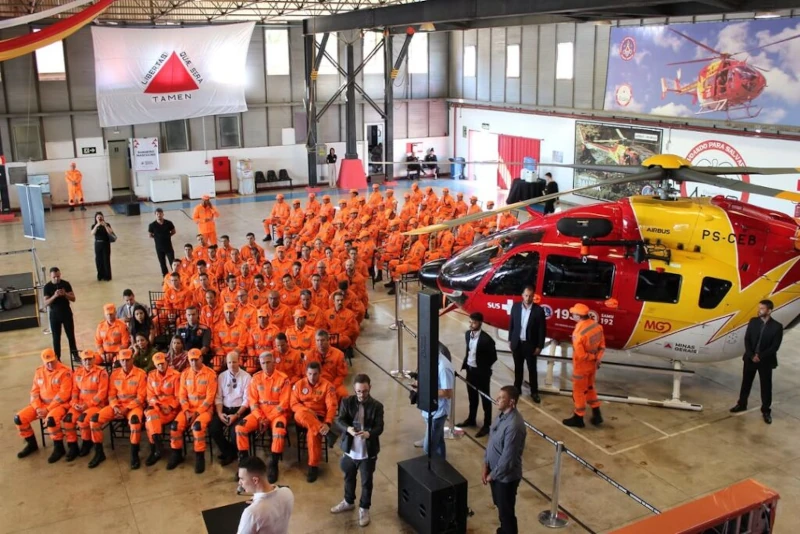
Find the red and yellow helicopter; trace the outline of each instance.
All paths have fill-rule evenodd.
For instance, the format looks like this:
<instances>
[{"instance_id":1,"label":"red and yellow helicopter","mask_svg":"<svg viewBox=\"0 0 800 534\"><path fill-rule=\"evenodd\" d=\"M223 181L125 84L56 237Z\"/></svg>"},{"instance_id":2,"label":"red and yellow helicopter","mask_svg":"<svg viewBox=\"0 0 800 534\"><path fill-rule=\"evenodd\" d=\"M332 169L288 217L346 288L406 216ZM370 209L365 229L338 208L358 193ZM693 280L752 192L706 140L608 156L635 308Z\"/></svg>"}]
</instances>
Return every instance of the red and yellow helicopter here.
<instances>
[{"instance_id":1,"label":"red and yellow helicopter","mask_svg":"<svg viewBox=\"0 0 800 534\"><path fill-rule=\"evenodd\" d=\"M800 34L773 42L750 50L733 53L720 52L697 40L674 29L670 29L673 33L716 55L712 57L673 63L667 65L679 65L710 62L699 71L696 81L686 85L681 85L681 71L679 70L671 88L665 78L661 78L662 100L669 92L681 95L692 95L694 104L699 104L698 114L717 112L725 112L729 120L739 120L757 117L761 110L752 103L767 87L767 81L761 71L767 72L767 70L743 60L733 59L736 55L754 52L773 45L799 38Z\"/></svg>"},{"instance_id":2,"label":"red and yellow helicopter","mask_svg":"<svg viewBox=\"0 0 800 534\"><path fill-rule=\"evenodd\" d=\"M529 208L532 219L510 229L497 233L449 258L425 264L420 273L423 284L440 289L451 302L468 313L481 311L489 325L507 330L511 305L520 300L523 287L532 284L547 318L547 336L558 342L569 342L574 326L568 309L579 301L588 305L597 321L604 327L608 348L656 356L675 362L711 362L740 357L743 352L743 333L760 300L768 298L775 302L774 318L787 326L800 316L800 225L790 216L723 197L693 198L674 196L673 182L692 181L800 202L800 193L783 191L723 177L734 174L781 174L800 173L797 168L699 167L676 155L656 155L635 166L553 164L549 166L625 174L601 183L532 199L408 232L413 235L429 233L471 222L502 211L516 210L582 190L631 182L659 182L658 196L636 196L543 216Z\"/></svg>"}]
</instances>

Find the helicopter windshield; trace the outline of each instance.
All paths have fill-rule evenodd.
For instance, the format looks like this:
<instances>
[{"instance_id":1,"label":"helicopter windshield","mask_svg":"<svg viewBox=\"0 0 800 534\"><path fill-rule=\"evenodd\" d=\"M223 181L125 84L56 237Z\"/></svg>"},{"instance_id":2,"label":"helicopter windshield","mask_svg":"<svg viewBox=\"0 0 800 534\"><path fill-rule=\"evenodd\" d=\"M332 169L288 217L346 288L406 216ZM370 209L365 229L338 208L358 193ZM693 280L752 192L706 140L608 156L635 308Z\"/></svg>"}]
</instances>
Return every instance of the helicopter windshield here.
<instances>
[{"instance_id":1,"label":"helicopter windshield","mask_svg":"<svg viewBox=\"0 0 800 534\"><path fill-rule=\"evenodd\" d=\"M493 266L493 260L519 245L540 242L544 233L527 230L512 229L497 233L486 240L470 247L447 262L443 267L440 274L440 280L445 287L455 290L474 291L484 276Z\"/></svg>"}]
</instances>

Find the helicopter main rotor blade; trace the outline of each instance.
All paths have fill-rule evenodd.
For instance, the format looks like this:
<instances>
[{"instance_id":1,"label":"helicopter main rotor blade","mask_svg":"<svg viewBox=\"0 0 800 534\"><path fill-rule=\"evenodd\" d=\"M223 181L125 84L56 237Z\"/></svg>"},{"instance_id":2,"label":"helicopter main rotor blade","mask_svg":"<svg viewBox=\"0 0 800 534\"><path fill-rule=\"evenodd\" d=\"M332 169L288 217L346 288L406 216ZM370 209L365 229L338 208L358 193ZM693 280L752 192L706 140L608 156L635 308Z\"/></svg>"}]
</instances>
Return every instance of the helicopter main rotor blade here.
<instances>
[{"instance_id":1,"label":"helicopter main rotor blade","mask_svg":"<svg viewBox=\"0 0 800 534\"><path fill-rule=\"evenodd\" d=\"M676 62L667 63L666 65L680 65L698 63L703 63L712 61L717 59L719 59L715 57L711 57L709 58L705 58L701 59L691 60Z\"/></svg>"},{"instance_id":2,"label":"helicopter main rotor blade","mask_svg":"<svg viewBox=\"0 0 800 534\"><path fill-rule=\"evenodd\" d=\"M678 35L686 39L700 47L708 51L720 56L724 55L723 53L718 51L703 43L689 36L671 28L668 29Z\"/></svg>"},{"instance_id":3,"label":"helicopter main rotor blade","mask_svg":"<svg viewBox=\"0 0 800 534\"><path fill-rule=\"evenodd\" d=\"M732 55L737 55L745 53L749 54L756 51L760 50L773 45L778 44L800 38L800 34L769 43L764 45L754 48L739 52Z\"/></svg>"},{"instance_id":4,"label":"helicopter main rotor blade","mask_svg":"<svg viewBox=\"0 0 800 534\"><path fill-rule=\"evenodd\" d=\"M537 162L537 170L541 167L567 168L590 171L627 174L637 174L647 169L641 166L635 165L630 166L622 165L594 165L568 164ZM497 160L488 160L486 161L467 161L458 164L463 165L516 165L523 166L527 162L508 162ZM423 161L413 162L400 162L370 161L370 165L392 165L399 166L412 164L418 164L421 166L438 164L442 162L427 162Z\"/></svg>"},{"instance_id":5,"label":"helicopter main rotor blade","mask_svg":"<svg viewBox=\"0 0 800 534\"><path fill-rule=\"evenodd\" d=\"M741 174L774 175L800 174L800 168L780 168L776 167L772 168L752 167L747 166L739 167L720 167L698 166L691 166L690 169L696 171L711 175L718 176Z\"/></svg>"},{"instance_id":6,"label":"helicopter main rotor blade","mask_svg":"<svg viewBox=\"0 0 800 534\"><path fill-rule=\"evenodd\" d=\"M536 204L559 198L566 195L586 190L620 184L642 181L659 181L666 177L666 171L660 167L615 179L602 181L591 185L583 186L566 191L542 196L508 205L492 210L479 212L456 219L404 232L403 235L424 235L469 223L501 213L521 209Z\"/></svg>"},{"instance_id":7,"label":"helicopter main rotor blade","mask_svg":"<svg viewBox=\"0 0 800 534\"><path fill-rule=\"evenodd\" d=\"M717 175L713 175L697 171L691 168L682 168L671 171L670 177L676 180L683 181L697 182L742 192L777 198L794 202L800 202L800 192L791 192L732 179Z\"/></svg>"}]
</instances>

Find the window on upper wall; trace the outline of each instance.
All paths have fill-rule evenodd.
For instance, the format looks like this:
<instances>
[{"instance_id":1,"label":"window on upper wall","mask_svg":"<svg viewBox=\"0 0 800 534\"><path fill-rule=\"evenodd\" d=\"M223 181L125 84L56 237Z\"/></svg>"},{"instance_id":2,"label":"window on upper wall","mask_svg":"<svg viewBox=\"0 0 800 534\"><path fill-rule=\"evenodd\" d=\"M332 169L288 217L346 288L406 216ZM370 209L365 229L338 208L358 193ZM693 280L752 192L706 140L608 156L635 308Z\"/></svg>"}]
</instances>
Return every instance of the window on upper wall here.
<instances>
[{"instance_id":1,"label":"window on upper wall","mask_svg":"<svg viewBox=\"0 0 800 534\"><path fill-rule=\"evenodd\" d=\"M414 74L428 74L428 34L419 32L412 37L409 47L407 60L408 62L409 73Z\"/></svg>"},{"instance_id":2,"label":"window on upper wall","mask_svg":"<svg viewBox=\"0 0 800 534\"><path fill-rule=\"evenodd\" d=\"M338 40L336 32L331 32L325 47L325 51L338 63ZM337 74L338 72L337 68L323 55L318 72L320 74ZM316 34L315 38L318 45L321 44L322 40L324 34ZM319 51L315 49L315 54Z\"/></svg>"},{"instance_id":3,"label":"window on upper wall","mask_svg":"<svg viewBox=\"0 0 800 534\"><path fill-rule=\"evenodd\" d=\"M384 70L384 51L382 47L366 64L363 70L364 74L383 74ZM364 33L362 45L362 60L366 58L369 54L383 38L381 34L377 32L368 31Z\"/></svg>"},{"instance_id":4,"label":"window on upper wall","mask_svg":"<svg viewBox=\"0 0 800 534\"><path fill-rule=\"evenodd\" d=\"M556 80L572 80L574 73L574 50L572 42L567 42L563 43L559 43L557 47L556 70Z\"/></svg>"},{"instance_id":5,"label":"window on upper wall","mask_svg":"<svg viewBox=\"0 0 800 534\"><path fill-rule=\"evenodd\" d=\"M267 75L290 75L290 70L289 46L288 35L288 30L272 29L265 29L265 38L266 68Z\"/></svg>"},{"instance_id":6,"label":"window on upper wall","mask_svg":"<svg viewBox=\"0 0 800 534\"><path fill-rule=\"evenodd\" d=\"M225 115L217 117L217 126L218 132L219 148L237 148L241 147L240 117L237 113L236 115Z\"/></svg>"},{"instance_id":7,"label":"window on upper wall","mask_svg":"<svg viewBox=\"0 0 800 534\"><path fill-rule=\"evenodd\" d=\"M506 52L506 76L509 78L520 78L520 45L508 45Z\"/></svg>"},{"instance_id":8,"label":"window on upper wall","mask_svg":"<svg viewBox=\"0 0 800 534\"><path fill-rule=\"evenodd\" d=\"M38 49L35 52L38 77L39 81L51 81L66 80L66 71L64 55L63 42L59 41ZM36 33L41 29L34 29L33 32Z\"/></svg>"},{"instance_id":9,"label":"window on upper wall","mask_svg":"<svg viewBox=\"0 0 800 534\"><path fill-rule=\"evenodd\" d=\"M162 131L164 140L165 152L185 151L189 151L189 140L187 120L176 120L162 123Z\"/></svg>"},{"instance_id":10,"label":"window on upper wall","mask_svg":"<svg viewBox=\"0 0 800 534\"><path fill-rule=\"evenodd\" d=\"M43 160L42 142L39 123L35 122L27 124L15 124L12 129L12 134L14 149L14 159L19 162Z\"/></svg>"},{"instance_id":11,"label":"window on upper wall","mask_svg":"<svg viewBox=\"0 0 800 534\"><path fill-rule=\"evenodd\" d=\"M464 47L464 53L463 72L465 77L476 77L476 47L472 45Z\"/></svg>"},{"instance_id":12,"label":"window on upper wall","mask_svg":"<svg viewBox=\"0 0 800 534\"><path fill-rule=\"evenodd\" d=\"M668 303L677 303L679 299L682 276L674 273L660 272L656 270L639 270L638 279L635 296L636 300L642 301Z\"/></svg>"}]
</instances>

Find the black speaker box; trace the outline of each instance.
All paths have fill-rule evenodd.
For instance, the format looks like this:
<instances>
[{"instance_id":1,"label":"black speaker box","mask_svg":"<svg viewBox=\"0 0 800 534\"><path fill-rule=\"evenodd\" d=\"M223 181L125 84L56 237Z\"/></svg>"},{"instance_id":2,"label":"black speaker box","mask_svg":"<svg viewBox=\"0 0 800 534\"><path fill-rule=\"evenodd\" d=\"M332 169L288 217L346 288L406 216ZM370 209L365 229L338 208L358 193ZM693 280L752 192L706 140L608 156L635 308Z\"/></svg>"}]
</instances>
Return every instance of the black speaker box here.
<instances>
[{"instance_id":1,"label":"black speaker box","mask_svg":"<svg viewBox=\"0 0 800 534\"><path fill-rule=\"evenodd\" d=\"M459 472L443 459L432 457L429 471L427 456L423 456L398 462L398 515L420 534L457 534L466 533L468 504L467 500L468 488L467 481Z\"/></svg>"},{"instance_id":2,"label":"black speaker box","mask_svg":"<svg viewBox=\"0 0 800 534\"><path fill-rule=\"evenodd\" d=\"M129 216L139 216L140 214L140 205L137 201L136 203L130 203L126 204L126 215Z\"/></svg>"},{"instance_id":3,"label":"black speaker box","mask_svg":"<svg viewBox=\"0 0 800 534\"><path fill-rule=\"evenodd\" d=\"M426 288L418 293L418 335L417 339L418 357L418 391L417 404L419 409L428 412L436 412L438 403L438 356L439 334L439 312L442 301L442 293Z\"/></svg>"}]
</instances>

